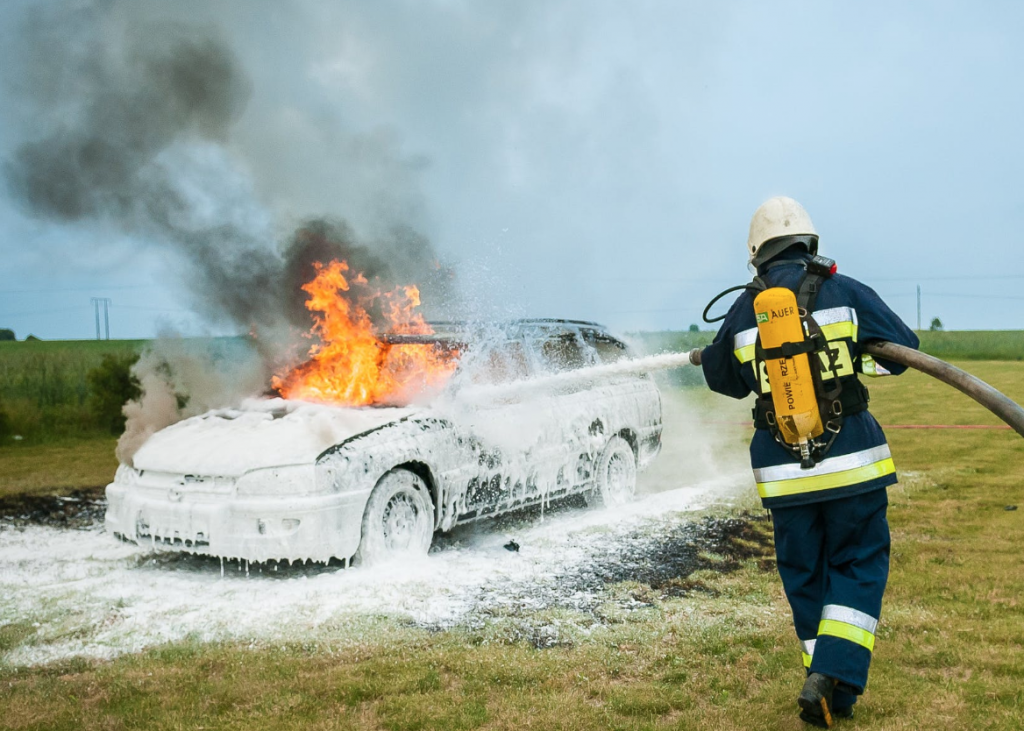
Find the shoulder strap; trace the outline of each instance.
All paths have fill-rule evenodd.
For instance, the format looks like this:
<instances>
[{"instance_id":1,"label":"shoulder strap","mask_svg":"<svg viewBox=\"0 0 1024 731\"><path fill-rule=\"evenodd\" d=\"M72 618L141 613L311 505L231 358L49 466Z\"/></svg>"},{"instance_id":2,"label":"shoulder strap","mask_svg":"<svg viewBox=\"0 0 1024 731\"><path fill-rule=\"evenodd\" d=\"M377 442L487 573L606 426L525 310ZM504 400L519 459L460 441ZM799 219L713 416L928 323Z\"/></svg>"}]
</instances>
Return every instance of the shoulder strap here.
<instances>
[{"instance_id":1,"label":"shoulder strap","mask_svg":"<svg viewBox=\"0 0 1024 731\"><path fill-rule=\"evenodd\" d=\"M803 309L807 315L813 313L817 298L823 281L831 277L836 272L836 265L834 261L825 257L815 255L805 265L805 275L797 289L796 296L798 307Z\"/></svg>"}]
</instances>

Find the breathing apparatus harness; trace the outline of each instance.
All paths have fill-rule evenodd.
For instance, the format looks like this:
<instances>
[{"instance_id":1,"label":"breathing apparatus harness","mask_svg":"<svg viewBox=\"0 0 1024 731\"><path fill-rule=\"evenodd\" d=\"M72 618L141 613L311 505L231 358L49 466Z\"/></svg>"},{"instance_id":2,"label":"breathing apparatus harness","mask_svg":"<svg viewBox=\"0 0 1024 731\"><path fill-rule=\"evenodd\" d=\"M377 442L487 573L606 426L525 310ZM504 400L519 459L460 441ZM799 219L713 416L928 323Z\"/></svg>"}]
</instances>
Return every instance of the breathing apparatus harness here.
<instances>
[{"instance_id":1,"label":"breathing apparatus harness","mask_svg":"<svg viewBox=\"0 0 1024 731\"><path fill-rule=\"evenodd\" d=\"M832 349L812 314L823 282L836 272L836 262L825 257L815 255L801 263L805 271L795 292L796 313L803 337L790 337L775 347L763 348L761 325L768 322L768 314L756 313L759 329L755 345L755 379L758 385L758 396L752 413L755 428L768 430L775 441L801 463L801 467L809 469L825 458L841 431L844 418L867 409L869 398L867 390L857 379L856 374L840 377L838 352ZM793 427L792 417L778 415L778 403L773 397L773 391L778 394L785 386L787 394L791 392L791 384L779 378L798 370L803 362L813 382L813 395L817 402L817 415L812 414L813 425L805 419L803 427ZM763 293L779 292L792 303L793 293L783 288L773 288L760 276L755 276L752 282L727 289L711 300L701 316L706 323L721 321L726 315L709 319L708 314L712 306L727 294L741 289L755 292L755 311L764 307L760 303ZM763 277L776 267L801 262L789 259L767 264Z\"/></svg>"}]
</instances>

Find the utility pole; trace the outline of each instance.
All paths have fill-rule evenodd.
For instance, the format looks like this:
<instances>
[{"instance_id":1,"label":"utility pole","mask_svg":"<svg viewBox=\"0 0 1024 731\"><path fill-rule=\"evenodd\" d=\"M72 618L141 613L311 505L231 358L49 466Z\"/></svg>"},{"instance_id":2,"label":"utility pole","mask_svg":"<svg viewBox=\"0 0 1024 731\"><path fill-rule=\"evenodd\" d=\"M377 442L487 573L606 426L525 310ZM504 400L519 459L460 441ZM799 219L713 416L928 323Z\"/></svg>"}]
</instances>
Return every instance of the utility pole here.
<instances>
[{"instance_id":1,"label":"utility pole","mask_svg":"<svg viewBox=\"0 0 1024 731\"><path fill-rule=\"evenodd\" d=\"M111 303L111 298L102 298L92 297L91 301L94 307L96 331L96 339L101 340L100 319L100 305L102 304L103 310L105 339L109 341L109 306Z\"/></svg>"},{"instance_id":2,"label":"utility pole","mask_svg":"<svg viewBox=\"0 0 1024 731\"><path fill-rule=\"evenodd\" d=\"M920 285L917 285L917 330L920 331L922 327L921 320L921 289Z\"/></svg>"}]
</instances>

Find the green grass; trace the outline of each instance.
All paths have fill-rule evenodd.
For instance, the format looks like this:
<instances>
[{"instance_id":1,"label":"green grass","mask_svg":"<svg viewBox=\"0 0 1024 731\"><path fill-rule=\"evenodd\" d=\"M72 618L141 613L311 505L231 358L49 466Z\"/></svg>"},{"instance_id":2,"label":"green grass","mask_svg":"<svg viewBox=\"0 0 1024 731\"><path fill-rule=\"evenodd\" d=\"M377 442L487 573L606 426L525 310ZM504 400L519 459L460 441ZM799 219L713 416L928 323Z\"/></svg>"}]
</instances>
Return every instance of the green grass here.
<instances>
[{"instance_id":1,"label":"green grass","mask_svg":"<svg viewBox=\"0 0 1024 731\"><path fill-rule=\"evenodd\" d=\"M923 331L918 333L921 340L921 351L945 360L1008 360L1019 361L1024 360L1024 331L964 331L942 332Z\"/></svg>"},{"instance_id":2,"label":"green grass","mask_svg":"<svg viewBox=\"0 0 1024 731\"><path fill-rule=\"evenodd\" d=\"M118 463L114 455L117 439L109 435L86 439L69 439L58 442L46 442L39 444L15 442L0 450L0 498L18 494L50 494L63 495L76 490L104 486L112 480Z\"/></svg>"},{"instance_id":3,"label":"green grass","mask_svg":"<svg viewBox=\"0 0 1024 731\"><path fill-rule=\"evenodd\" d=\"M430 633L388 620L338 633L325 627L303 645L273 645L176 643L109 662L72 661L36 668L0 668L0 727L15 729L445 729L694 729L698 730L801 729L794 701L804 675L787 605L776 575L753 558L732 574L704 571L695 578L709 592L663 599L647 587L623 584L612 592L642 592L654 606L614 618L608 626L553 649L539 650L517 640L500 618L482 628ZM1024 440L1010 431L892 430L888 434L902 479L891 491L892 567L868 691L850 728L899 731L925 728L1015 730L1024 727L1024 576L1020 547L1024 534ZM873 409L883 423L991 423L989 415L973 402L917 373L872 382ZM1024 401L1024 362L959 363L1018 401ZM34 635L31 621L18 621L0 629L0 649L20 646Z\"/></svg>"},{"instance_id":4,"label":"green grass","mask_svg":"<svg viewBox=\"0 0 1024 731\"><path fill-rule=\"evenodd\" d=\"M102 434L105 430L89 407L89 389L87 374L100 364L105 354L122 354L138 352L146 341L0 341L0 411L6 412L9 435L17 435L32 441L54 440Z\"/></svg>"},{"instance_id":5,"label":"green grass","mask_svg":"<svg viewBox=\"0 0 1024 731\"><path fill-rule=\"evenodd\" d=\"M11 442L14 435L35 443L109 435L118 416L118 404L123 398L119 391L103 394L90 392L93 386L109 389L117 386L116 368L103 368L104 376L90 384L89 374L100 366L105 356L118 356L123 370L125 357L139 353L150 341L6 341L0 342L0 449ZM250 346L246 338L193 338L186 343L215 363L237 357L249 357Z\"/></svg>"}]
</instances>

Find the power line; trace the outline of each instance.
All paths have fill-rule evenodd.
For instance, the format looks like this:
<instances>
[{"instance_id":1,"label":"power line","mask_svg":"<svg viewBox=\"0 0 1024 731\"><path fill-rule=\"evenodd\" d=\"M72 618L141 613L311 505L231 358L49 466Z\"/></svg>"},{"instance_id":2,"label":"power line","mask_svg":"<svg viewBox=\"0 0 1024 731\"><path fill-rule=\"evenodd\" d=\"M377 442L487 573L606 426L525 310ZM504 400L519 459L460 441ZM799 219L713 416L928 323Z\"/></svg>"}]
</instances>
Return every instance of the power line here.
<instances>
[{"instance_id":1,"label":"power line","mask_svg":"<svg viewBox=\"0 0 1024 731\"><path fill-rule=\"evenodd\" d=\"M85 304L45 310L37 310L10 312L0 312L0 317L38 316L76 311L81 311ZM192 310L176 308L169 308L142 306L124 305L113 305L112 302L109 306L113 309L130 310L143 310L165 312L195 314Z\"/></svg>"},{"instance_id":2,"label":"power line","mask_svg":"<svg viewBox=\"0 0 1024 731\"><path fill-rule=\"evenodd\" d=\"M195 314L192 310L177 308L170 308L146 306L126 305L111 305L117 309L140 310L167 312L177 312Z\"/></svg>"},{"instance_id":3,"label":"power line","mask_svg":"<svg viewBox=\"0 0 1024 731\"><path fill-rule=\"evenodd\" d=\"M12 312L0 313L0 317L34 316L54 314L72 311L80 311L84 305L77 305L77 306L38 311L32 311Z\"/></svg>"},{"instance_id":4,"label":"power line","mask_svg":"<svg viewBox=\"0 0 1024 731\"><path fill-rule=\"evenodd\" d=\"M149 284L145 285L105 286L101 285L81 287L63 288L18 289L8 289L0 290L0 294L22 294L35 293L50 294L68 292L95 291L125 290L136 289L151 289L154 285Z\"/></svg>"},{"instance_id":5,"label":"power line","mask_svg":"<svg viewBox=\"0 0 1024 731\"><path fill-rule=\"evenodd\" d=\"M1016 274L1014 275L968 275L946 276L918 276L896 277L865 277L864 281L868 282L887 281L974 281L1001 280L1024 279L1024 274Z\"/></svg>"},{"instance_id":6,"label":"power line","mask_svg":"<svg viewBox=\"0 0 1024 731\"><path fill-rule=\"evenodd\" d=\"M920 295L922 299L935 298L972 299L995 300L1011 300L1024 301L1024 297L1008 295L987 295L973 294L951 293L936 293L923 290ZM885 300L914 297L919 296L914 293L889 293L882 296Z\"/></svg>"}]
</instances>

